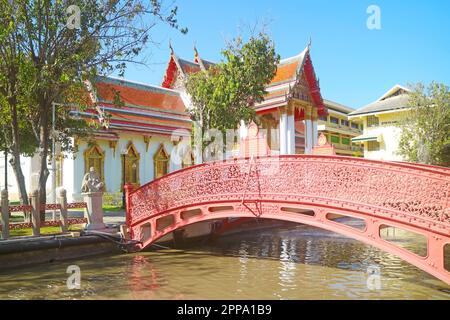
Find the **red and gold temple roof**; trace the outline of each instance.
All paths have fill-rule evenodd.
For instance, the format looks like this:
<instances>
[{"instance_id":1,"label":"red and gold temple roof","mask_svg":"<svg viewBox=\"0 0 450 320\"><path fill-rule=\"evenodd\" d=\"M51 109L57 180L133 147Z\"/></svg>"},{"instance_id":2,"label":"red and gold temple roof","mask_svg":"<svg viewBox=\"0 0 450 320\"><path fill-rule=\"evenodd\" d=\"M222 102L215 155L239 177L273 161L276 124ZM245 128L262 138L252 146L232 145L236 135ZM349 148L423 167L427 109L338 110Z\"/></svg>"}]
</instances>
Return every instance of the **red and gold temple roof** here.
<instances>
[{"instance_id":1,"label":"red and gold temple roof","mask_svg":"<svg viewBox=\"0 0 450 320\"><path fill-rule=\"evenodd\" d=\"M315 74L310 55L310 46L308 45L301 53L293 57L281 60L277 67L276 73L270 84L266 86L267 93L263 102L256 104L255 106L258 113L263 111L277 108L286 105L291 98L296 98L295 88L302 82L307 86L308 92L304 97L300 95L300 99L304 98L316 107L319 115L327 115L327 109L324 103L321 95L319 83ZM197 71L207 69L215 63L200 58L196 49L194 47L194 62L178 58L171 47L172 52L164 78L162 86L166 88L174 88L176 80L179 75L184 76Z\"/></svg>"},{"instance_id":2,"label":"red and gold temple roof","mask_svg":"<svg viewBox=\"0 0 450 320\"><path fill-rule=\"evenodd\" d=\"M138 132L150 134L169 135L175 130L180 129L191 130L191 121L179 92L170 89L109 77L99 77L93 85L96 104L96 108L88 109L84 114L86 117L100 121L101 113L104 113L107 117L108 129L116 131Z\"/></svg>"}]
</instances>

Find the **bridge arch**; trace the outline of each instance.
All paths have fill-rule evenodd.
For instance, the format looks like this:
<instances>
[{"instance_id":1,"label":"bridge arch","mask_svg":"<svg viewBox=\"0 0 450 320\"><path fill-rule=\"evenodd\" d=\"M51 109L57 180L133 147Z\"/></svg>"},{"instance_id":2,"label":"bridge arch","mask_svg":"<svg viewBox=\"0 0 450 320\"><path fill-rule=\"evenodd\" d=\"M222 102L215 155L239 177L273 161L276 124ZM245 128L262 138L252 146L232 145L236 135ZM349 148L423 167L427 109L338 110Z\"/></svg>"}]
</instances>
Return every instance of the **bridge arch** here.
<instances>
[{"instance_id":1,"label":"bridge arch","mask_svg":"<svg viewBox=\"0 0 450 320\"><path fill-rule=\"evenodd\" d=\"M404 163L385 162L337 156L294 155L290 156L237 159L229 161L206 163L181 170L163 177L127 194L127 221L132 239L142 241L141 250L163 236L175 230L197 222L234 217L255 217L288 221L304 224L332 231L358 240L395 255L449 284L450 272L445 269L444 247L450 244L450 169ZM427 255L420 256L383 239L379 231L386 226L403 229L425 237L427 241ZM345 216L361 220L365 228L357 228L340 223L335 217Z\"/></svg>"}]
</instances>

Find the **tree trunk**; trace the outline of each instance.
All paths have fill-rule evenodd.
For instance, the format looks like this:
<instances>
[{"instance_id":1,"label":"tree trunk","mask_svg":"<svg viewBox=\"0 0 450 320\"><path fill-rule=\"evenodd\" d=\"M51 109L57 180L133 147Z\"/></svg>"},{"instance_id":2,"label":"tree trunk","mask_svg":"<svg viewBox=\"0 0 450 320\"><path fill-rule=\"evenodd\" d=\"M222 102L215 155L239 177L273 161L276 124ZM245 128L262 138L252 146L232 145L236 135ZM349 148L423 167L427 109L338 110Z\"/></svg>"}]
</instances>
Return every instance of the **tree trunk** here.
<instances>
[{"instance_id":1,"label":"tree trunk","mask_svg":"<svg viewBox=\"0 0 450 320\"><path fill-rule=\"evenodd\" d=\"M20 204L24 205L28 205L29 203L28 198L25 181L24 175L20 164L20 155L13 151L12 155L12 159L9 161L13 169L18 187L19 191ZM31 216L29 212L28 212L26 213L25 214L25 219L26 221L30 221Z\"/></svg>"},{"instance_id":2,"label":"tree trunk","mask_svg":"<svg viewBox=\"0 0 450 320\"><path fill-rule=\"evenodd\" d=\"M25 205L29 204L24 175L21 166L20 146L19 131L20 130L18 122L17 104L17 100L15 96L11 95L8 100L11 110L11 135L12 139L11 152L12 157L10 163L13 168L19 190L19 195L21 204ZM24 215L27 220L31 218L30 212Z\"/></svg>"},{"instance_id":3,"label":"tree trunk","mask_svg":"<svg viewBox=\"0 0 450 320\"><path fill-rule=\"evenodd\" d=\"M44 103L41 103L40 125L39 140L39 174L38 189L40 202L41 206L46 205L46 185L47 179L49 175L49 171L47 167L48 147L48 120L47 115L45 111L46 109ZM41 210L40 209L41 221L45 221L45 209Z\"/></svg>"}]
</instances>

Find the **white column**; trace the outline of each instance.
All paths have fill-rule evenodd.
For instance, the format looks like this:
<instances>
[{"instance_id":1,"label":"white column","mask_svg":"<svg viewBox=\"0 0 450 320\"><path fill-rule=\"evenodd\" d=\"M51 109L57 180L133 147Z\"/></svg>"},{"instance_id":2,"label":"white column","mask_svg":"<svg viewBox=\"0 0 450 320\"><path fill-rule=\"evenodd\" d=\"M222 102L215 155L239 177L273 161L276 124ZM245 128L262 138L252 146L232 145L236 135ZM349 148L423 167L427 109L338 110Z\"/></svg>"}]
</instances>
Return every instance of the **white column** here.
<instances>
[{"instance_id":1,"label":"white column","mask_svg":"<svg viewBox=\"0 0 450 320\"><path fill-rule=\"evenodd\" d=\"M312 141L312 147L316 146L318 142L318 124L317 120L313 120L312 123L312 136L313 134Z\"/></svg>"},{"instance_id":2,"label":"white column","mask_svg":"<svg viewBox=\"0 0 450 320\"><path fill-rule=\"evenodd\" d=\"M313 132L312 127L312 123L311 119L306 118L305 121L305 154L310 154L312 150L312 136Z\"/></svg>"},{"instance_id":3,"label":"white column","mask_svg":"<svg viewBox=\"0 0 450 320\"><path fill-rule=\"evenodd\" d=\"M247 137L247 126L245 124L244 120L241 120L240 123L239 131L240 135L240 138L241 140Z\"/></svg>"},{"instance_id":4,"label":"white column","mask_svg":"<svg viewBox=\"0 0 450 320\"><path fill-rule=\"evenodd\" d=\"M295 154L295 122L294 115L292 114L287 116L287 154Z\"/></svg>"},{"instance_id":5,"label":"white column","mask_svg":"<svg viewBox=\"0 0 450 320\"><path fill-rule=\"evenodd\" d=\"M288 118L286 110L280 110L279 128L280 140L279 138L280 144L280 154L287 154L287 142Z\"/></svg>"}]
</instances>

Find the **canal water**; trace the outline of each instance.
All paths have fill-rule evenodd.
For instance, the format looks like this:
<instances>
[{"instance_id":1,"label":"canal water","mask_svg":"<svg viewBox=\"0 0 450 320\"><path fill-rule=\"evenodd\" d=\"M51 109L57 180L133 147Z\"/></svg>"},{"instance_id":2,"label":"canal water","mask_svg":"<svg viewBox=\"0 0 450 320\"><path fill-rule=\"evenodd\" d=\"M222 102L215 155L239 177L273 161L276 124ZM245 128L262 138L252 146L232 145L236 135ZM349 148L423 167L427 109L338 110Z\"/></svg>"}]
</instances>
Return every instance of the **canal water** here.
<instances>
[{"instance_id":1,"label":"canal water","mask_svg":"<svg viewBox=\"0 0 450 320\"><path fill-rule=\"evenodd\" d=\"M0 272L0 299L7 299L450 299L450 286L432 277L394 256L358 242L333 233L305 226L291 226L249 232L223 237L213 242L201 243L181 249L166 249L126 255L100 256L93 258L62 262ZM67 268L71 265L77 265L81 272L80 289L68 290L67 285ZM408 241L407 245L414 246L414 242Z\"/></svg>"}]
</instances>

